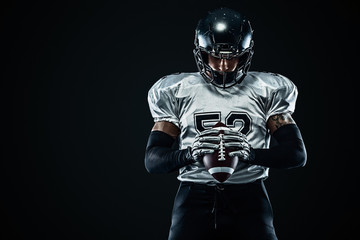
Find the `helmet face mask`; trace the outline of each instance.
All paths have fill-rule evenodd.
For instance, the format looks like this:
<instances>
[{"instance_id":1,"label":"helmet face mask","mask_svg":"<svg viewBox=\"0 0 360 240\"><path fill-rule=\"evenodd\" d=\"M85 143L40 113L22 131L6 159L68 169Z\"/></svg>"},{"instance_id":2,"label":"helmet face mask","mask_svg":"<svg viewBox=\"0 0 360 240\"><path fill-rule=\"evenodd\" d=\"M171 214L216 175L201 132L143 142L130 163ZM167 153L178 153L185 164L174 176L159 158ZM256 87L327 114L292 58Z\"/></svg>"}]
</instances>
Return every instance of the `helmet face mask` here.
<instances>
[{"instance_id":1,"label":"helmet face mask","mask_svg":"<svg viewBox=\"0 0 360 240\"><path fill-rule=\"evenodd\" d=\"M195 32L195 44L194 55L197 66L200 73L204 78L207 81L218 87L225 88L233 86L238 83L240 83L246 75L250 65L253 53L253 49L252 30L249 22L237 12L226 8L221 8L209 13L205 18L200 20ZM208 60L209 55L216 58L229 60L235 58L239 58L239 61L234 71L230 72L220 72L215 70L209 65Z\"/></svg>"}]
</instances>

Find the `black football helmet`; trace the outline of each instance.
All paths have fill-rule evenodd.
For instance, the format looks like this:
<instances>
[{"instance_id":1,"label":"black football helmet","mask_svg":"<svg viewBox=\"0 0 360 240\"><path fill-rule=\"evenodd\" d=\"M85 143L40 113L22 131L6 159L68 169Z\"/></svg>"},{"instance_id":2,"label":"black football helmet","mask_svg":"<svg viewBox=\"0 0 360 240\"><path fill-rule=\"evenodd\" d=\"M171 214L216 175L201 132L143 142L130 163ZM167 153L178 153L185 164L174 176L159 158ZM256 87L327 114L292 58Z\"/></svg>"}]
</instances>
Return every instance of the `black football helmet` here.
<instances>
[{"instance_id":1,"label":"black football helmet","mask_svg":"<svg viewBox=\"0 0 360 240\"><path fill-rule=\"evenodd\" d=\"M204 78L207 81L218 87L225 88L233 86L242 81L248 72L253 54L253 48L254 44L253 39L253 31L251 27L250 22L239 13L231 9L225 8L220 8L208 13L208 15L199 21L195 33L195 49L193 51L196 63L200 73ZM218 58L230 59L235 57L239 58L239 62L236 68L233 72L219 72L212 69L208 63L208 55Z\"/></svg>"}]
</instances>

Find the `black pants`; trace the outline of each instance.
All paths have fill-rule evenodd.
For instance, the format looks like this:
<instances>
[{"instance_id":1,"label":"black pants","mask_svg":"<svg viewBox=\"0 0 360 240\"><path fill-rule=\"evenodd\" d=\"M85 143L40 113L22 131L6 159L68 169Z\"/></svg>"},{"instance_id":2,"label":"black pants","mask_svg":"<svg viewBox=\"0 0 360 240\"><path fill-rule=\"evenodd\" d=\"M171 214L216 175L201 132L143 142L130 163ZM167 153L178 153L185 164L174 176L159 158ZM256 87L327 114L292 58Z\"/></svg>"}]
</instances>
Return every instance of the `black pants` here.
<instances>
[{"instance_id":1,"label":"black pants","mask_svg":"<svg viewBox=\"0 0 360 240\"><path fill-rule=\"evenodd\" d=\"M273 216L271 206L263 181L259 180L255 182L247 184L221 185L220 184L212 186L187 182L181 183L175 199L172 215L172 223L169 235L169 240L208 240L212 239L273 240L277 239L273 225Z\"/></svg>"}]
</instances>

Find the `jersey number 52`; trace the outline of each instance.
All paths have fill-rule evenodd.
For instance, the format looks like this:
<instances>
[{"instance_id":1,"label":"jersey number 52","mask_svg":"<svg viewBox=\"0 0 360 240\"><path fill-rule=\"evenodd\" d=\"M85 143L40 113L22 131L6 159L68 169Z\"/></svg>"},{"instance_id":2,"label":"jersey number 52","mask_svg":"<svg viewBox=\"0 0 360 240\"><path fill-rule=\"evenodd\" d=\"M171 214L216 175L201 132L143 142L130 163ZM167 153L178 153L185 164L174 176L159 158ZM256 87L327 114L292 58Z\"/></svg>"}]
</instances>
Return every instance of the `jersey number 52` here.
<instances>
[{"instance_id":1,"label":"jersey number 52","mask_svg":"<svg viewBox=\"0 0 360 240\"><path fill-rule=\"evenodd\" d=\"M243 112L231 112L226 116L224 124L230 128L235 128L233 129L239 131L242 133L246 135L250 132L251 128L251 119L249 115L247 113ZM214 126L217 122L221 121L221 112L208 112L204 113L195 113L194 116L195 127L198 132L201 132Z\"/></svg>"}]
</instances>

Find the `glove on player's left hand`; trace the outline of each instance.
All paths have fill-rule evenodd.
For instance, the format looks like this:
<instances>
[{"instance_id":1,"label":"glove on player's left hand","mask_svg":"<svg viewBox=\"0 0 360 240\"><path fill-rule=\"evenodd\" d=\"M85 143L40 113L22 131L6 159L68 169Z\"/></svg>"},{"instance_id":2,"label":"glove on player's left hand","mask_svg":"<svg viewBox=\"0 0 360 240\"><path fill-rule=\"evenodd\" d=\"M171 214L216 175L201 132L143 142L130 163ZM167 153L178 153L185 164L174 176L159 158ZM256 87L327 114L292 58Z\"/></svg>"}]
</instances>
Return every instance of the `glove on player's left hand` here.
<instances>
[{"instance_id":1,"label":"glove on player's left hand","mask_svg":"<svg viewBox=\"0 0 360 240\"><path fill-rule=\"evenodd\" d=\"M251 147L249 143L248 142L246 135L245 135L240 132L234 131L226 131L223 138L225 141L225 147L233 147L237 149L237 150L230 152L229 155L231 157L237 156L243 161L248 161L250 157L250 151Z\"/></svg>"}]
</instances>

